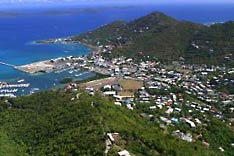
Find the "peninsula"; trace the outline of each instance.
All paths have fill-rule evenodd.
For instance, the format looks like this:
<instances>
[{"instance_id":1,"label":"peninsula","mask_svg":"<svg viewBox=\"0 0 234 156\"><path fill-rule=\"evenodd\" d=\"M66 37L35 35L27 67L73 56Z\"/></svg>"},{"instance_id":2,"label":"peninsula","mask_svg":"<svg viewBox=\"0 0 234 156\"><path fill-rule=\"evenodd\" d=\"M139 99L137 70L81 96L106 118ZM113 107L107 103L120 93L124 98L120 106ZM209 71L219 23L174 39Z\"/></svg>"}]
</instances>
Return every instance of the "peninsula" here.
<instances>
[{"instance_id":1,"label":"peninsula","mask_svg":"<svg viewBox=\"0 0 234 156\"><path fill-rule=\"evenodd\" d=\"M234 32L234 22L232 21L221 23L217 23L210 25L206 25L185 21L180 21L159 12L154 12L146 16L129 22L117 21L103 26L92 31L75 36L66 38L73 41L76 41L101 48L102 55L109 57L123 56L130 57L140 60L145 56L152 58L157 58L161 61L167 64L171 64L174 61L183 60L187 63L201 64L218 65L224 64L230 66L234 66L234 40L233 36Z\"/></svg>"}]
</instances>

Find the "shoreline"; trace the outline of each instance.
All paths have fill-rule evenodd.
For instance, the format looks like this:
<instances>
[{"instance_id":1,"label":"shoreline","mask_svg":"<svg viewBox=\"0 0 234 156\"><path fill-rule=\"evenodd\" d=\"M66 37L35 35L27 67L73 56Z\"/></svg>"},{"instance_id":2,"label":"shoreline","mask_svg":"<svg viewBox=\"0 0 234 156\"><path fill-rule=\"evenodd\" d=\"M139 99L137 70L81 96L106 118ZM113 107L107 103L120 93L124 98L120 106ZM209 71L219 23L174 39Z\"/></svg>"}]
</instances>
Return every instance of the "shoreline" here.
<instances>
[{"instance_id":1,"label":"shoreline","mask_svg":"<svg viewBox=\"0 0 234 156\"><path fill-rule=\"evenodd\" d=\"M17 66L15 66L15 69L30 74L45 73L49 73L56 70L57 65L62 65L60 64L55 64L57 60L61 60L65 61L69 56L65 57L61 57L44 60L39 61L26 64ZM101 50L99 47L86 43L79 41L73 41L71 37L69 37L65 38L51 39L34 41L31 43L36 44L54 44L59 43L63 44L70 43L77 43L91 49L91 52L88 54L83 55L86 56L93 56L99 53ZM81 57L82 56L78 56L76 57ZM65 63L64 61L63 64ZM73 56L75 57L77 56Z\"/></svg>"},{"instance_id":2,"label":"shoreline","mask_svg":"<svg viewBox=\"0 0 234 156\"><path fill-rule=\"evenodd\" d=\"M79 41L78 42L78 43L87 47L91 49L92 50L92 54L93 56L99 53L100 53L101 49L99 47L86 43Z\"/></svg>"},{"instance_id":3,"label":"shoreline","mask_svg":"<svg viewBox=\"0 0 234 156\"><path fill-rule=\"evenodd\" d=\"M101 50L100 48L94 45L84 42L80 41L76 41L72 40L72 36L65 38L52 39L48 39L35 41L31 42L34 44L49 44L62 43L60 44L69 43L67 44L72 43L77 43L81 45L85 46L91 49L92 51L92 55L94 55L100 52Z\"/></svg>"}]
</instances>

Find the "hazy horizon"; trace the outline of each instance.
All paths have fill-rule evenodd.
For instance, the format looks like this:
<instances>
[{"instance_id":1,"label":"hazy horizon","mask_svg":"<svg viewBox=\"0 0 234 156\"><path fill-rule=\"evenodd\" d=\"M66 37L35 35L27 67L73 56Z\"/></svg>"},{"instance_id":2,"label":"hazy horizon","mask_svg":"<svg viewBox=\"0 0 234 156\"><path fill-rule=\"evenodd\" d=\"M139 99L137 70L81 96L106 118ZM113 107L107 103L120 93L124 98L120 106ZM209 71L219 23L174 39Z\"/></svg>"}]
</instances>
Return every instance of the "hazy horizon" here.
<instances>
[{"instance_id":1,"label":"hazy horizon","mask_svg":"<svg viewBox=\"0 0 234 156\"><path fill-rule=\"evenodd\" d=\"M0 3L0 8L8 9L17 8L26 8L47 7L55 7L68 6L72 7L87 6L116 6L137 5L186 5L202 5L207 4L211 5L222 4L234 4L234 0L221 0L223 1L217 0L205 0L207 1L201 0L192 1L184 0L174 0L173 2L169 0L153 0L155 1L149 0L143 0L145 1L139 0L120 0L116 2L115 0L1 0Z\"/></svg>"}]
</instances>

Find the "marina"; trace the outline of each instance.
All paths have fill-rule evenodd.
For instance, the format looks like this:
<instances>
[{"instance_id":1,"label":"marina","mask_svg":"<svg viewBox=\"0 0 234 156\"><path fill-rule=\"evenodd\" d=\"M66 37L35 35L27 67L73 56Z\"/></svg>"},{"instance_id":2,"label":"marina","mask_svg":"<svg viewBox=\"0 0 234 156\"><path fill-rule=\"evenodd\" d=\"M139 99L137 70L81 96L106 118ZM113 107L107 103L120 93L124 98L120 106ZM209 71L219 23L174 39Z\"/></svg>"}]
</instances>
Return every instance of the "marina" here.
<instances>
[{"instance_id":1,"label":"marina","mask_svg":"<svg viewBox=\"0 0 234 156\"><path fill-rule=\"evenodd\" d=\"M74 71L79 70L79 69L83 64L86 61L85 58L72 56L67 56L69 57L61 57L53 59L36 62L19 66L13 66L14 68L18 70L29 74L46 73L50 73L52 72L59 73L70 70L70 71L68 72L72 74Z\"/></svg>"},{"instance_id":2,"label":"marina","mask_svg":"<svg viewBox=\"0 0 234 156\"><path fill-rule=\"evenodd\" d=\"M17 89L2 89L4 90L0 90L0 93L15 93L19 90Z\"/></svg>"},{"instance_id":3,"label":"marina","mask_svg":"<svg viewBox=\"0 0 234 156\"><path fill-rule=\"evenodd\" d=\"M42 91L50 90L51 89L63 88L66 86L59 82L65 78L70 78L75 81L87 79L95 77L95 73L81 67L83 62L81 62L81 55L87 55L92 51L88 47L78 44L69 43L63 44L64 43L44 44L36 44L30 42L30 44L26 44L22 43L21 44L28 48L32 47L31 48L40 55L36 58L30 58L31 54L25 56L22 61L18 61L18 58L22 58L24 56L17 57L13 57L9 56L10 60L0 56L0 97L14 97L28 95ZM45 51L50 51L50 54L49 54ZM42 53L45 53L42 58Z\"/></svg>"},{"instance_id":4,"label":"marina","mask_svg":"<svg viewBox=\"0 0 234 156\"><path fill-rule=\"evenodd\" d=\"M37 92L55 88L61 88L66 87L60 83L61 80L65 78L70 78L74 80L74 81L79 80L89 79L90 78L95 77L96 74L85 69L72 66L64 66L64 67L60 69L54 68L54 70L52 70L45 72L30 74L32 73L23 72L19 70L20 75L21 76L17 78L12 80L6 81L0 81L0 97L15 97L25 95L29 95Z\"/></svg>"},{"instance_id":5,"label":"marina","mask_svg":"<svg viewBox=\"0 0 234 156\"><path fill-rule=\"evenodd\" d=\"M26 88L30 86L30 84L28 83L26 84L9 84L0 86L0 89L7 88Z\"/></svg>"}]
</instances>

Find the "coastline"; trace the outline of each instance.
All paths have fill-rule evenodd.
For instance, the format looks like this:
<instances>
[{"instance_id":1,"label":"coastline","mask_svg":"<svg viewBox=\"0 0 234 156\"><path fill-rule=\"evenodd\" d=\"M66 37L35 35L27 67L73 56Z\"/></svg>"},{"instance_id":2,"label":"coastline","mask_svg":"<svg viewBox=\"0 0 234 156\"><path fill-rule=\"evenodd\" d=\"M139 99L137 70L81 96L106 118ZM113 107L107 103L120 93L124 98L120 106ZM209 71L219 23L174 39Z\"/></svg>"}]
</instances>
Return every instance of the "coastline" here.
<instances>
[{"instance_id":1,"label":"coastline","mask_svg":"<svg viewBox=\"0 0 234 156\"><path fill-rule=\"evenodd\" d=\"M91 49L92 51L92 56L96 55L96 54L100 53L101 49L98 47L84 42L78 41L78 43L87 47Z\"/></svg>"},{"instance_id":2,"label":"coastline","mask_svg":"<svg viewBox=\"0 0 234 156\"><path fill-rule=\"evenodd\" d=\"M29 74L45 73L49 73L56 70L61 69L61 66L64 66L63 67L67 65L67 63L71 63L74 57L75 58L79 58L84 59L84 57L76 56L70 56L66 57L61 57L34 62L28 64L17 66L14 68L16 69ZM84 55L85 56L94 56L99 53L100 53L101 49L98 47L84 42L72 40L72 37L68 37L66 38L51 39L45 40L34 41L31 43L36 44L54 44L59 43L64 44L75 43L83 45L91 49L91 53Z\"/></svg>"},{"instance_id":3,"label":"coastline","mask_svg":"<svg viewBox=\"0 0 234 156\"><path fill-rule=\"evenodd\" d=\"M98 54L101 50L100 48L91 44L85 42L79 41L74 41L71 36L69 37L63 38L53 39L49 39L34 41L31 43L36 44L48 44L63 43L61 44L66 43L77 43L85 46L91 49L92 51L92 55Z\"/></svg>"}]
</instances>

